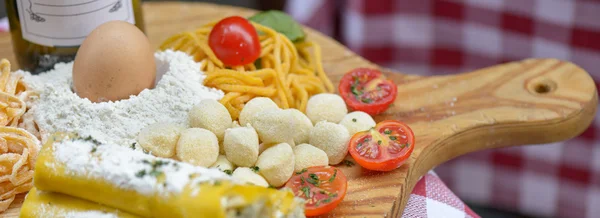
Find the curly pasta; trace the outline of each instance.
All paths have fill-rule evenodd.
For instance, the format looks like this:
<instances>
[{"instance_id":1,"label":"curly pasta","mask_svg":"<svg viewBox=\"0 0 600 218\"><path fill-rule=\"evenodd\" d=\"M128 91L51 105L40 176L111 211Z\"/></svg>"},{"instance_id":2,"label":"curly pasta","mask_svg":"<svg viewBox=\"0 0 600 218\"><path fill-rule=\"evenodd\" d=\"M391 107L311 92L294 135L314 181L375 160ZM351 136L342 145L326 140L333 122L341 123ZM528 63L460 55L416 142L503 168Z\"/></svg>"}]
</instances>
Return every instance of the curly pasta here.
<instances>
[{"instance_id":1,"label":"curly pasta","mask_svg":"<svg viewBox=\"0 0 600 218\"><path fill-rule=\"evenodd\" d=\"M40 142L34 135L27 131L16 126L21 124L22 118L27 109L25 101L38 94L27 90L26 86L22 83L22 75L11 73L9 60L3 59L0 62L0 167L0 212L5 211L11 204L17 194L24 193L30 190L32 186L33 171L36 158L41 146Z\"/></svg>"}]
</instances>

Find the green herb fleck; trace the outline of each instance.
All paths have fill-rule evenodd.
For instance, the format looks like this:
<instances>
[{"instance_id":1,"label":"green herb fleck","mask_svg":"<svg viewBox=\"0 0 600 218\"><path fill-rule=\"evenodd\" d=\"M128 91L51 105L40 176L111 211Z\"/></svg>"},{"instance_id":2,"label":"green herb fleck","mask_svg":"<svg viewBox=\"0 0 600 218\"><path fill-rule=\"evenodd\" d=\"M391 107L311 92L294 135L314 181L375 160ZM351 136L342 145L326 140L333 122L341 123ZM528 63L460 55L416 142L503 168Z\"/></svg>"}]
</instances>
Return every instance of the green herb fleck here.
<instances>
[{"instance_id":1,"label":"green herb fleck","mask_svg":"<svg viewBox=\"0 0 600 218\"><path fill-rule=\"evenodd\" d=\"M149 174L150 176L157 177L161 175L163 173L161 172L156 170L152 170Z\"/></svg>"},{"instance_id":2,"label":"green herb fleck","mask_svg":"<svg viewBox=\"0 0 600 218\"><path fill-rule=\"evenodd\" d=\"M384 129L384 134L390 134L393 132L391 130L387 129L385 131Z\"/></svg>"},{"instance_id":3,"label":"green herb fleck","mask_svg":"<svg viewBox=\"0 0 600 218\"><path fill-rule=\"evenodd\" d=\"M301 183L301 185L304 185L305 184L305 180L303 176L300 177Z\"/></svg>"},{"instance_id":4,"label":"green herb fleck","mask_svg":"<svg viewBox=\"0 0 600 218\"><path fill-rule=\"evenodd\" d=\"M319 179L317 175L313 173L312 173L310 174L309 175L309 176L306 181L309 183L310 183L316 186L319 186Z\"/></svg>"},{"instance_id":5,"label":"green herb fleck","mask_svg":"<svg viewBox=\"0 0 600 218\"><path fill-rule=\"evenodd\" d=\"M88 137L83 138L83 140L92 142L93 143L97 145L101 144L102 143L90 136L86 136Z\"/></svg>"},{"instance_id":6,"label":"green herb fleck","mask_svg":"<svg viewBox=\"0 0 600 218\"><path fill-rule=\"evenodd\" d=\"M142 170L138 171L135 175L136 177L141 178L145 176L146 175L146 171L145 170Z\"/></svg>"},{"instance_id":7,"label":"green herb fleck","mask_svg":"<svg viewBox=\"0 0 600 218\"><path fill-rule=\"evenodd\" d=\"M137 143L135 142L131 144L130 147L132 150L136 150L135 149Z\"/></svg>"},{"instance_id":8,"label":"green herb fleck","mask_svg":"<svg viewBox=\"0 0 600 218\"><path fill-rule=\"evenodd\" d=\"M224 170L223 172L229 175L232 175L232 170Z\"/></svg>"},{"instance_id":9,"label":"green herb fleck","mask_svg":"<svg viewBox=\"0 0 600 218\"><path fill-rule=\"evenodd\" d=\"M357 122L357 119L355 118L352 119L353 122Z\"/></svg>"},{"instance_id":10,"label":"green herb fleck","mask_svg":"<svg viewBox=\"0 0 600 218\"><path fill-rule=\"evenodd\" d=\"M334 198L338 196L338 194L336 193L330 193L329 196Z\"/></svg>"},{"instance_id":11,"label":"green herb fleck","mask_svg":"<svg viewBox=\"0 0 600 218\"><path fill-rule=\"evenodd\" d=\"M332 198L330 197L322 200L323 203L327 203L331 202Z\"/></svg>"},{"instance_id":12,"label":"green herb fleck","mask_svg":"<svg viewBox=\"0 0 600 218\"><path fill-rule=\"evenodd\" d=\"M320 190L319 193L323 194L327 194L326 193L324 190Z\"/></svg>"},{"instance_id":13,"label":"green herb fleck","mask_svg":"<svg viewBox=\"0 0 600 218\"><path fill-rule=\"evenodd\" d=\"M383 144L382 143L381 139L380 141L379 139L377 143L379 144L377 145L379 145Z\"/></svg>"},{"instance_id":14,"label":"green herb fleck","mask_svg":"<svg viewBox=\"0 0 600 218\"><path fill-rule=\"evenodd\" d=\"M268 188L276 189L276 187L271 185L269 185Z\"/></svg>"},{"instance_id":15,"label":"green herb fleck","mask_svg":"<svg viewBox=\"0 0 600 218\"><path fill-rule=\"evenodd\" d=\"M364 103L368 103L366 104L373 102L373 100L369 98L361 98L361 101Z\"/></svg>"},{"instance_id":16,"label":"green herb fleck","mask_svg":"<svg viewBox=\"0 0 600 218\"><path fill-rule=\"evenodd\" d=\"M357 90L357 86L356 88L357 85L353 84L354 85L351 85L350 89L352 94L355 95L358 99L358 96L362 95L362 92Z\"/></svg>"},{"instance_id":17,"label":"green herb fleck","mask_svg":"<svg viewBox=\"0 0 600 218\"><path fill-rule=\"evenodd\" d=\"M358 143L356 147L357 148L359 148L363 146L363 144L362 143Z\"/></svg>"},{"instance_id":18,"label":"green herb fleck","mask_svg":"<svg viewBox=\"0 0 600 218\"><path fill-rule=\"evenodd\" d=\"M302 191L307 198L310 198L310 188L307 186L305 186L301 188Z\"/></svg>"},{"instance_id":19,"label":"green herb fleck","mask_svg":"<svg viewBox=\"0 0 600 218\"><path fill-rule=\"evenodd\" d=\"M395 136L389 136L389 139L392 140L397 140L397 137Z\"/></svg>"},{"instance_id":20,"label":"green herb fleck","mask_svg":"<svg viewBox=\"0 0 600 218\"><path fill-rule=\"evenodd\" d=\"M343 160L343 164L345 164L345 165L350 167L355 165L355 163L349 160Z\"/></svg>"},{"instance_id":21,"label":"green herb fleck","mask_svg":"<svg viewBox=\"0 0 600 218\"><path fill-rule=\"evenodd\" d=\"M215 183L212 183L216 186L217 186L221 185L221 181L217 181L219 180L213 182Z\"/></svg>"},{"instance_id":22,"label":"green herb fleck","mask_svg":"<svg viewBox=\"0 0 600 218\"><path fill-rule=\"evenodd\" d=\"M145 159L141 161L143 162L141 163L147 164L151 164L151 162Z\"/></svg>"},{"instance_id":23,"label":"green herb fleck","mask_svg":"<svg viewBox=\"0 0 600 218\"><path fill-rule=\"evenodd\" d=\"M300 170L302 171L296 172L296 175L302 174L303 173L307 171L307 170L305 167L304 169Z\"/></svg>"},{"instance_id":24,"label":"green herb fleck","mask_svg":"<svg viewBox=\"0 0 600 218\"><path fill-rule=\"evenodd\" d=\"M335 180L337 173L337 168L336 170L335 168L334 173L329 179L329 182L333 182Z\"/></svg>"},{"instance_id":25,"label":"green herb fleck","mask_svg":"<svg viewBox=\"0 0 600 218\"><path fill-rule=\"evenodd\" d=\"M251 167L252 171L255 171L253 172L258 173L260 168L258 166L255 166Z\"/></svg>"},{"instance_id":26,"label":"green herb fleck","mask_svg":"<svg viewBox=\"0 0 600 218\"><path fill-rule=\"evenodd\" d=\"M97 151L97 147L95 146L93 146L92 150L91 148L91 153L93 153Z\"/></svg>"},{"instance_id":27,"label":"green herb fleck","mask_svg":"<svg viewBox=\"0 0 600 218\"><path fill-rule=\"evenodd\" d=\"M410 143L407 143L403 146L405 147L409 147L410 145Z\"/></svg>"},{"instance_id":28,"label":"green herb fleck","mask_svg":"<svg viewBox=\"0 0 600 218\"><path fill-rule=\"evenodd\" d=\"M157 160L153 162L152 167L155 168L160 167L164 165L167 165L169 162L161 160Z\"/></svg>"}]
</instances>

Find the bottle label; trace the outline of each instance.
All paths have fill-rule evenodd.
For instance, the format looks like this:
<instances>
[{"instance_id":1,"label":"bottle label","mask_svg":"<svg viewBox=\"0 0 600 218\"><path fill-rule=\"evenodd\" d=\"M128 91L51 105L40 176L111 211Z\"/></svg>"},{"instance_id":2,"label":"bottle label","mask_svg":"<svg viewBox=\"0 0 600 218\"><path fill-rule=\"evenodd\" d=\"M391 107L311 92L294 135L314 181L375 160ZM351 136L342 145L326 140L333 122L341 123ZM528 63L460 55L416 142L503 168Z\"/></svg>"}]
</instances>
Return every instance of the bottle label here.
<instances>
[{"instance_id":1,"label":"bottle label","mask_svg":"<svg viewBox=\"0 0 600 218\"><path fill-rule=\"evenodd\" d=\"M90 32L98 26L106 22L114 20L120 20L135 24L135 20L132 2L132 0L17 0L17 5L23 38L34 43L46 46L79 46Z\"/></svg>"}]
</instances>

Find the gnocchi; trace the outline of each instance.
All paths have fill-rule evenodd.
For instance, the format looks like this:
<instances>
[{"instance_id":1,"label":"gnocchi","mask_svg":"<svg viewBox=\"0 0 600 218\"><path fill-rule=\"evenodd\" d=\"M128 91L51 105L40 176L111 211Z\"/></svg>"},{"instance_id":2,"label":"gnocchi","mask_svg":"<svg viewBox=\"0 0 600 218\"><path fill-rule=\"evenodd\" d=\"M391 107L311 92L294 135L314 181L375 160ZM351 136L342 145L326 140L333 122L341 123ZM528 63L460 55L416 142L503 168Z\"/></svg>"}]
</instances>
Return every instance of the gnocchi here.
<instances>
[{"instance_id":1,"label":"gnocchi","mask_svg":"<svg viewBox=\"0 0 600 218\"><path fill-rule=\"evenodd\" d=\"M208 130L200 128L190 128L182 132L177 144L176 153L177 158L182 161L188 163L199 166L208 167L215 163L219 155L219 147L218 140L214 133Z\"/></svg>"},{"instance_id":2,"label":"gnocchi","mask_svg":"<svg viewBox=\"0 0 600 218\"><path fill-rule=\"evenodd\" d=\"M224 136L223 145L225 153L227 159L233 163L238 166L244 167L248 167L253 166L258 158L259 152L259 141L258 136L255 130L250 126L248 127L240 127L227 129Z\"/></svg>"},{"instance_id":3,"label":"gnocchi","mask_svg":"<svg viewBox=\"0 0 600 218\"><path fill-rule=\"evenodd\" d=\"M306 114L313 124L317 123L324 120L335 123L339 123L348 112L346 105L344 101L339 95L327 93L321 93L313 96L308 100L306 108Z\"/></svg>"},{"instance_id":4,"label":"gnocchi","mask_svg":"<svg viewBox=\"0 0 600 218\"><path fill-rule=\"evenodd\" d=\"M307 143L310 130L313 126L311 120L304 114L300 111L296 109L285 109L284 112L290 114L288 115L292 120L294 124L287 128L291 128L294 133L293 140L295 144Z\"/></svg>"},{"instance_id":5,"label":"gnocchi","mask_svg":"<svg viewBox=\"0 0 600 218\"><path fill-rule=\"evenodd\" d=\"M326 121L320 121L313 127L310 133L309 140L310 144L322 150L327 154L330 165L334 165L340 163L344 158L347 154L348 150L348 141L350 140L350 136L348 130L342 125Z\"/></svg>"},{"instance_id":6,"label":"gnocchi","mask_svg":"<svg viewBox=\"0 0 600 218\"><path fill-rule=\"evenodd\" d=\"M279 109L279 108L275 102L269 98L265 97L255 97L246 103L244 107L242 109L238 118L239 122L242 126L244 126L251 122L251 121L256 114L261 111L273 109Z\"/></svg>"},{"instance_id":7,"label":"gnocchi","mask_svg":"<svg viewBox=\"0 0 600 218\"><path fill-rule=\"evenodd\" d=\"M268 182L266 181L264 177L255 172L250 168L246 167L239 167L232 173L232 177L242 182L250 183L258 186L267 187L269 186Z\"/></svg>"},{"instance_id":8,"label":"gnocchi","mask_svg":"<svg viewBox=\"0 0 600 218\"><path fill-rule=\"evenodd\" d=\"M291 177L294 172L294 167L295 161L293 151L290 145L286 143L281 143L276 145L265 150L259 157L256 163L256 166L259 167L259 173L267 180L269 184L275 187L279 187L285 184Z\"/></svg>"},{"instance_id":9,"label":"gnocchi","mask_svg":"<svg viewBox=\"0 0 600 218\"><path fill-rule=\"evenodd\" d=\"M177 143L180 137L181 131L185 128L173 123L158 122L158 123L151 124L142 129L137 138L137 143L144 149L148 151L153 155L160 157L169 158L174 156Z\"/></svg>"},{"instance_id":10,"label":"gnocchi","mask_svg":"<svg viewBox=\"0 0 600 218\"><path fill-rule=\"evenodd\" d=\"M222 104L215 100L211 99L205 99L191 109L188 114L189 116L189 123L191 127L202 128L206 129L214 133L221 142L223 138L225 130L231 126L233 121L229 113L226 108Z\"/></svg>"},{"instance_id":11,"label":"gnocchi","mask_svg":"<svg viewBox=\"0 0 600 218\"><path fill-rule=\"evenodd\" d=\"M365 131L375 127L376 123L370 115L364 112L360 111L355 111L346 115L340 122L340 124L347 128L348 131L351 136L358 132Z\"/></svg>"},{"instance_id":12,"label":"gnocchi","mask_svg":"<svg viewBox=\"0 0 600 218\"><path fill-rule=\"evenodd\" d=\"M287 143L292 146L294 145L294 129L289 127L295 124L294 123L290 113L287 113L282 110L266 110L257 113L251 121L251 126L255 129L258 134L260 140L264 143Z\"/></svg>"},{"instance_id":13,"label":"gnocchi","mask_svg":"<svg viewBox=\"0 0 600 218\"><path fill-rule=\"evenodd\" d=\"M299 172L306 168L316 166L327 166L329 162L327 154L322 150L309 144L301 144L294 147L293 149L295 162L294 169L295 172Z\"/></svg>"},{"instance_id":14,"label":"gnocchi","mask_svg":"<svg viewBox=\"0 0 600 218\"><path fill-rule=\"evenodd\" d=\"M208 168L215 168L221 170L219 171L228 172L232 173L235 168L235 165L230 162L226 157L225 155L219 155L217 158L216 162Z\"/></svg>"}]
</instances>

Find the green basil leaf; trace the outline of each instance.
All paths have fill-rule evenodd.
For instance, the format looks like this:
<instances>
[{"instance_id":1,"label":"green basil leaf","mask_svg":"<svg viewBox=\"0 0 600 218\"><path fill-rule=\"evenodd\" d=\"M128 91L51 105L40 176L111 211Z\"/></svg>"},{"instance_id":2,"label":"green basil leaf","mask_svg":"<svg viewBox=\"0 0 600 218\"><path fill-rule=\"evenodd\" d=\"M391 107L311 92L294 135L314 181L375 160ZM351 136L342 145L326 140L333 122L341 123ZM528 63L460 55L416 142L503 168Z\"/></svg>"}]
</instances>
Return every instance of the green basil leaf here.
<instances>
[{"instance_id":1,"label":"green basil leaf","mask_svg":"<svg viewBox=\"0 0 600 218\"><path fill-rule=\"evenodd\" d=\"M293 42L300 42L304 40L305 34L300 24L295 21L292 17L281 11L277 10L269 10L256 14L249 18L249 20L271 28L280 33L285 35L289 39Z\"/></svg>"}]
</instances>

